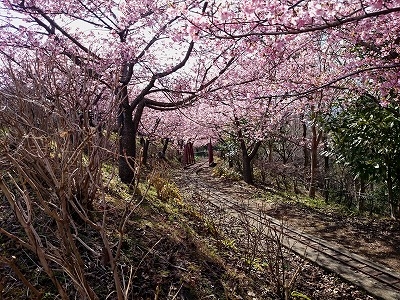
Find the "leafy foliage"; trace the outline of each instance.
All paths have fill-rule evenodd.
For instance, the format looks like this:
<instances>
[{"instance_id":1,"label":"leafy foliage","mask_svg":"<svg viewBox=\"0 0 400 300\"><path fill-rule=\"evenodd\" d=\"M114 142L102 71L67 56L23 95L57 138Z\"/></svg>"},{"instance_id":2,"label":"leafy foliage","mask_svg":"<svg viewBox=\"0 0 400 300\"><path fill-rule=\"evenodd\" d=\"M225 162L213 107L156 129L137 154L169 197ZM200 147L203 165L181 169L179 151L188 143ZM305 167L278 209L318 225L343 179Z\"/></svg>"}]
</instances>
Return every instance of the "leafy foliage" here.
<instances>
[{"instance_id":1,"label":"leafy foliage","mask_svg":"<svg viewBox=\"0 0 400 300\"><path fill-rule=\"evenodd\" d=\"M335 156L338 161L350 167L355 176L362 180L380 183L387 182L388 189L392 189L392 180L394 180L393 193L398 189L400 169L399 165L400 161L400 133L397 129L400 125L400 105L392 103L385 107L381 105L377 98L368 94L364 94L347 107L339 106L334 106L330 114L326 119L325 127L330 133L332 140L330 154Z\"/></svg>"},{"instance_id":2,"label":"leafy foliage","mask_svg":"<svg viewBox=\"0 0 400 300\"><path fill-rule=\"evenodd\" d=\"M395 167L399 159L400 134L396 129L400 124L399 115L400 111L400 107L394 104L387 108L380 106L376 98L370 95L363 95L347 108L341 107L334 107L330 115L327 119L326 126L331 135L332 141L332 147L331 154L335 154L338 160L352 167L357 176L377 179L384 176L387 165L389 164Z\"/></svg>"}]
</instances>

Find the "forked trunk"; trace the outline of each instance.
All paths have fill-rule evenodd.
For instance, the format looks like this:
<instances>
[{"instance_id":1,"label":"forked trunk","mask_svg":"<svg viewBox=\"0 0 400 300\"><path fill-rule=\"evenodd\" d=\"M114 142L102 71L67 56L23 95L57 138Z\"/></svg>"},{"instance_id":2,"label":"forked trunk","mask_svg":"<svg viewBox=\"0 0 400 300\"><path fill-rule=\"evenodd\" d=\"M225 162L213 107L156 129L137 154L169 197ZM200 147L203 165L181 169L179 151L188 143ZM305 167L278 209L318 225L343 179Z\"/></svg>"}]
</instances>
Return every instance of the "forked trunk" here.
<instances>
[{"instance_id":1,"label":"forked trunk","mask_svg":"<svg viewBox=\"0 0 400 300\"><path fill-rule=\"evenodd\" d=\"M252 149L250 153L249 154L249 149L246 145L241 133L241 131L239 131L239 136L241 140L240 142L242 153L242 176L244 181L249 184L254 184L252 161L255 157L261 145L260 141L255 142L250 148Z\"/></svg>"},{"instance_id":2,"label":"forked trunk","mask_svg":"<svg viewBox=\"0 0 400 300\"><path fill-rule=\"evenodd\" d=\"M135 104L130 105L128 95L127 83L123 83L116 91L119 102L118 122L119 134L119 156L118 163L120 180L124 183L131 185L134 185L135 175L136 142L138 127L143 111L145 105L144 98L138 98L134 100Z\"/></svg>"}]
</instances>

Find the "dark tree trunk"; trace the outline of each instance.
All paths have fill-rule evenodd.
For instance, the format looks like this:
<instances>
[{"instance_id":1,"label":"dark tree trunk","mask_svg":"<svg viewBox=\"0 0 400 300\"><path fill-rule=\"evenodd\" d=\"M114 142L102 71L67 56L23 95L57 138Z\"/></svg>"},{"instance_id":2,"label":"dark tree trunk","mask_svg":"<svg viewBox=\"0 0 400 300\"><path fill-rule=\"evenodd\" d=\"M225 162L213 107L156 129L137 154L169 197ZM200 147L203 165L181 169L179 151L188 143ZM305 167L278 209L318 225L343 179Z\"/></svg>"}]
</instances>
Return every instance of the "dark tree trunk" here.
<instances>
[{"instance_id":1,"label":"dark tree trunk","mask_svg":"<svg viewBox=\"0 0 400 300\"><path fill-rule=\"evenodd\" d=\"M117 97L119 100L120 104L118 116L119 140L119 152L118 167L120 180L124 183L132 185L135 179L135 171L136 145L136 138L139 124L145 104L144 99L136 99L136 103L134 107L129 104L127 85L125 84L117 89ZM134 108L136 110L133 117Z\"/></svg>"},{"instance_id":2,"label":"dark tree trunk","mask_svg":"<svg viewBox=\"0 0 400 300\"><path fill-rule=\"evenodd\" d=\"M316 125L312 125L312 132L311 153L311 163L310 182L309 193L309 197L314 198L315 198L316 194L317 177L319 169L318 168L318 146L321 140L322 136L322 131L320 131L317 135L317 130Z\"/></svg>"},{"instance_id":3,"label":"dark tree trunk","mask_svg":"<svg viewBox=\"0 0 400 300\"><path fill-rule=\"evenodd\" d=\"M390 206L391 216L392 219L398 219L399 215L399 212L398 201L395 197L393 190L393 179L392 168L389 163L388 165L387 163L387 182L388 194L388 198Z\"/></svg>"},{"instance_id":4,"label":"dark tree trunk","mask_svg":"<svg viewBox=\"0 0 400 300\"><path fill-rule=\"evenodd\" d=\"M365 211L366 193L366 183L365 179L361 178L360 179L359 195L358 204L358 211L359 213L363 213Z\"/></svg>"},{"instance_id":5,"label":"dark tree trunk","mask_svg":"<svg viewBox=\"0 0 400 300\"><path fill-rule=\"evenodd\" d=\"M258 141L254 143L252 147L247 147L246 144L243 134L242 129L241 131L239 121L236 117L235 120L235 125L238 127L237 136L240 142L240 146L242 153L242 169L243 167L242 176L244 181L249 184L254 184L253 176L252 161L255 157L261 145L261 141ZM251 151L249 154L249 149L251 149Z\"/></svg>"},{"instance_id":6,"label":"dark tree trunk","mask_svg":"<svg viewBox=\"0 0 400 300\"><path fill-rule=\"evenodd\" d=\"M329 168L330 168L328 155L325 155L324 160L324 195L325 201L327 204L329 200L330 176ZM325 134L323 138L324 144L324 151L328 151L328 144L327 137Z\"/></svg>"},{"instance_id":7,"label":"dark tree trunk","mask_svg":"<svg viewBox=\"0 0 400 300\"><path fill-rule=\"evenodd\" d=\"M169 142L169 138L165 138L163 141L162 156L162 158L165 158L166 157L166 153L168 146Z\"/></svg>"},{"instance_id":8,"label":"dark tree trunk","mask_svg":"<svg viewBox=\"0 0 400 300\"><path fill-rule=\"evenodd\" d=\"M256 155L258 150L261 146L261 142L257 141L254 145L250 153L248 153L249 149L247 148L245 143L243 139L241 139L242 161L242 166L243 170L242 175L244 181L249 184L254 184L252 161Z\"/></svg>"},{"instance_id":9,"label":"dark tree trunk","mask_svg":"<svg viewBox=\"0 0 400 300\"><path fill-rule=\"evenodd\" d=\"M120 179L123 183L130 184L134 184L134 171L136 151L136 132L132 116L132 112L130 109L121 107L119 115L119 161L118 159L119 167L119 175Z\"/></svg>"},{"instance_id":10,"label":"dark tree trunk","mask_svg":"<svg viewBox=\"0 0 400 300\"><path fill-rule=\"evenodd\" d=\"M271 163L272 163L273 157L273 142L271 141L269 141L268 146L268 162Z\"/></svg>"},{"instance_id":11,"label":"dark tree trunk","mask_svg":"<svg viewBox=\"0 0 400 300\"><path fill-rule=\"evenodd\" d=\"M185 143L183 150L183 152L182 163L184 167L188 165L189 157L188 149L188 145L186 144Z\"/></svg>"},{"instance_id":12,"label":"dark tree trunk","mask_svg":"<svg viewBox=\"0 0 400 300\"><path fill-rule=\"evenodd\" d=\"M309 193L309 197L314 198L315 198L316 194L316 180L318 168L317 151L316 147L312 147L311 150L311 163L310 182Z\"/></svg>"},{"instance_id":13,"label":"dark tree trunk","mask_svg":"<svg viewBox=\"0 0 400 300\"><path fill-rule=\"evenodd\" d=\"M303 146L304 162L304 166L306 167L310 165L310 152L308 148L307 141L307 126L305 121L302 122L303 132L303 137L302 135L303 141Z\"/></svg>"},{"instance_id":14,"label":"dark tree trunk","mask_svg":"<svg viewBox=\"0 0 400 300\"><path fill-rule=\"evenodd\" d=\"M288 159L286 152L286 146L285 148L286 144L285 141L282 141L282 156L281 154L282 159L282 163L285 164L287 163Z\"/></svg>"},{"instance_id":15,"label":"dark tree trunk","mask_svg":"<svg viewBox=\"0 0 400 300\"><path fill-rule=\"evenodd\" d=\"M142 163L143 165L147 165L148 161L148 153L150 142L151 141L147 138L144 138L143 141L143 146L142 159Z\"/></svg>"},{"instance_id":16,"label":"dark tree trunk","mask_svg":"<svg viewBox=\"0 0 400 300\"><path fill-rule=\"evenodd\" d=\"M193 144L194 143L190 142L188 144L188 154L189 164L194 164L195 162L194 151Z\"/></svg>"},{"instance_id":17,"label":"dark tree trunk","mask_svg":"<svg viewBox=\"0 0 400 300\"><path fill-rule=\"evenodd\" d=\"M254 184L253 176L253 172L251 162L251 160L247 154L243 154L242 160L243 168L243 175L242 173L243 179L244 181L249 184Z\"/></svg>"}]
</instances>

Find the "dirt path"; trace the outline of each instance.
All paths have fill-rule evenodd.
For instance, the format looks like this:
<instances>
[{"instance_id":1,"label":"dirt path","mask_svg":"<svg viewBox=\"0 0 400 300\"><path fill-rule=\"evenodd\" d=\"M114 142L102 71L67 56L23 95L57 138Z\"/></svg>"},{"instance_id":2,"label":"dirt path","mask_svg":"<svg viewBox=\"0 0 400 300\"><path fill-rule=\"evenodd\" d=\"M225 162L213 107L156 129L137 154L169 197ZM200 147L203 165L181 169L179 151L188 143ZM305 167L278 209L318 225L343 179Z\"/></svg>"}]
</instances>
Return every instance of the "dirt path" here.
<instances>
[{"instance_id":1,"label":"dirt path","mask_svg":"<svg viewBox=\"0 0 400 300\"><path fill-rule=\"evenodd\" d=\"M248 185L241 181L235 182L211 176L212 169L205 166L198 166L192 171L196 172L198 178L201 178L205 185L211 185L237 199L257 202L272 217L283 220L286 224L294 227L301 231L334 243L343 247L354 253L364 256L372 261L380 263L400 273L400 222L387 219L382 219L378 220L365 217L355 217L345 216L333 211L324 211L307 207L293 199L285 199L276 202L266 201L266 193L270 199L272 194L261 189ZM282 198L277 195L277 199Z\"/></svg>"},{"instance_id":2,"label":"dirt path","mask_svg":"<svg viewBox=\"0 0 400 300\"><path fill-rule=\"evenodd\" d=\"M283 218L287 223L300 229L307 233L340 245L354 253L361 255L374 261L382 264L400 273L400 249L399 222L390 220L377 220L365 218L353 217L344 217L338 214L311 209L295 203L282 204L275 204L267 213L276 218Z\"/></svg>"}]
</instances>

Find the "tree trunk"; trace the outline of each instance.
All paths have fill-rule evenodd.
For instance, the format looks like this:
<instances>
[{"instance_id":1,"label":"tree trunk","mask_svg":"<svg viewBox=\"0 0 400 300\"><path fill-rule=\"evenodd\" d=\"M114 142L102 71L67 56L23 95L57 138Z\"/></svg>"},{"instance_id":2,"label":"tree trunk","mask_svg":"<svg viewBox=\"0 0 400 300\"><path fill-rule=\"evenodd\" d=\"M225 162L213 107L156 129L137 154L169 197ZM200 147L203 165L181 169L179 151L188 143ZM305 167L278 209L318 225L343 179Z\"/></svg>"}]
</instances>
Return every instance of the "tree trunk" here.
<instances>
[{"instance_id":1,"label":"tree trunk","mask_svg":"<svg viewBox=\"0 0 400 300\"><path fill-rule=\"evenodd\" d=\"M214 165L213 148L211 140L211 137L210 140L207 146L208 153L208 157L209 165L210 167L214 166Z\"/></svg>"},{"instance_id":2,"label":"tree trunk","mask_svg":"<svg viewBox=\"0 0 400 300\"><path fill-rule=\"evenodd\" d=\"M273 157L273 142L271 141L269 141L268 146L268 162L271 163L272 163Z\"/></svg>"},{"instance_id":3,"label":"tree trunk","mask_svg":"<svg viewBox=\"0 0 400 300\"><path fill-rule=\"evenodd\" d=\"M254 184L253 177L253 172L251 162L251 160L247 154L248 153L243 153L242 159L243 169L243 175L242 173L243 179L244 181L249 184Z\"/></svg>"},{"instance_id":4,"label":"tree trunk","mask_svg":"<svg viewBox=\"0 0 400 300\"><path fill-rule=\"evenodd\" d=\"M166 153L170 139L169 141L169 138L165 138L163 141L162 156L164 158L166 157Z\"/></svg>"},{"instance_id":5,"label":"tree trunk","mask_svg":"<svg viewBox=\"0 0 400 300\"><path fill-rule=\"evenodd\" d=\"M316 194L316 181L318 169L318 165L317 154L316 148L312 147L311 154L311 163L310 182L309 193L309 197L314 198L315 198Z\"/></svg>"},{"instance_id":6,"label":"tree trunk","mask_svg":"<svg viewBox=\"0 0 400 300\"><path fill-rule=\"evenodd\" d=\"M254 184L252 161L256 155L258 150L261 146L261 142L257 141L252 148L252 150L250 154L248 152L248 148L247 148L243 139L241 139L242 161L242 169L243 167L242 176L244 181L249 184Z\"/></svg>"},{"instance_id":7,"label":"tree trunk","mask_svg":"<svg viewBox=\"0 0 400 300\"><path fill-rule=\"evenodd\" d=\"M119 122L119 158L118 162L119 170L119 175L120 179L123 183L130 184L134 184L134 171L136 151L136 132L132 116L132 110L125 108L120 109Z\"/></svg>"},{"instance_id":8,"label":"tree trunk","mask_svg":"<svg viewBox=\"0 0 400 300\"><path fill-rule=\"evenodd\" d=\"M388 198L390 206L391 216L392 219L396 219L399 217L398 202L394 195L393 188L392 168L391 168L390 164L387 164L387 182L388 194Z\"/></svg>"},{"instance_id":9,"label":"tree trunk","mask_svg":"<svg viewBox=\"0 0 400 300\"><path fill-rule=\"evenodd\" d=\"M312 127L312 131L311 152L311 163L310 180L309 197L314 198L315 198L316 194L316 188L318 171L318 146L320 141L322 137L322 131L320 131L317 135L317 129L315 123Z\"/></svg>"},{"instance_id":10,"label":"tree trunk","mask_svg":"<svg viewBox=\"0 0 400 300\"><path fill-rule=\"evenodd\" d=\"M303 137L302 135L303 141L303 146L304 162L304 166L307 167L310 165L310 155L309 150L307 144L307 126L305 121L302 122L303 132Z\"/></svg>"},{"instance_id":11,"label":"tree trunk","mask_svg":"<svg viewBox=\"0 0 400 300\"><path fill-rule=\"evenodd\" d=\"M288 158L286 154L286 148L285 146L286 144L284 140L282 142L282 160L283 164L286 164L288 160Z\"/></svg>"},{"instance_id":12,"label":"tree trunk","mask_svg":"<svg viewBox=\"0 0 400 300\"><path fill-rule=\"evenodd\" d=\"M229 158L228 161L228 166L229 168L233 168L233 162L232 158Z\"/></svg>"},{"instance_id":13,"label":"tree trunk","mask_svg":"<svg viewBox=\"0 0 400 300\"><path fill-rule=\"evenodd\" d=\"M325 201L327 204L329 200L330 176L329 167L330 169L329 161L329 157L326 155L325 154L324 161L324 195ZM327 137L325 134L323 138L324 146L324 151L328 151L328 146Z\"/></svg>"},{"instance_id":14,"label":"tree trunk","mask_svg":"<svg viewBox=\"0 0 400 300\"><path fill-rule=\"evenodd\" d=\"M143 146L142 159L142 163L143 165L147 165L148 161L148 153L150 142L151 141L147 138L144 138L143 141Z\"/></svg>"},{"instance_id":15,"label":"tree trunk","mask_svg":"<svg viewBox=\"0 0 400 300\"><path fill-rule=\"evenodd\" d=\"M358 211L359 213L363 213L365 211L365 207L366 195L365 197L366 189L366 183L365 179L361 178L360 179L359 197L358 202Z\"/></svg>"},{"instance_id":16,"label":"tree trunk","mask_svg":"<svg viewBox=\"0 0 400 300\"><path fill-rule=\"evenodd\" d=\"M254 142L253 146L247 147L246 144L242 131L240 128L239 121L236 117L235 120L235 125L238 127L237 136L240 142L240 145L242 153L242 166L243 170L242 175L244 181L249 184L254 184L253 178L252 161L255 157L261 145L261 141L258 141ZM252 149L250 153L249 154L249 149Z\"/></svg>"},{"instance_id":17,"label":"tree trunk","mask_svg":"<svg viewBox=\"0 0 400 300\"><path fill-rule=\"evenodd\" d=\"M128 96L127 84L124 84L116 90L120 105L118 115L119 141L119 152L118 167L120 180L124 183L134 185L136 149L136 138L139 124L145 104L144 100L140 98L134 101L137 102L133 108L129 103ZM136 110L134 116L133 115L134 108Z\"/></svg>"}]
</instances>

